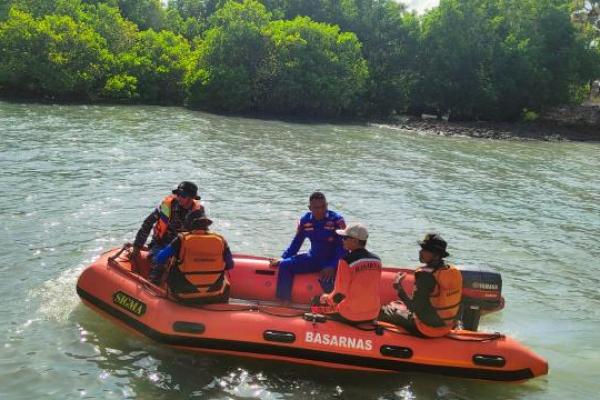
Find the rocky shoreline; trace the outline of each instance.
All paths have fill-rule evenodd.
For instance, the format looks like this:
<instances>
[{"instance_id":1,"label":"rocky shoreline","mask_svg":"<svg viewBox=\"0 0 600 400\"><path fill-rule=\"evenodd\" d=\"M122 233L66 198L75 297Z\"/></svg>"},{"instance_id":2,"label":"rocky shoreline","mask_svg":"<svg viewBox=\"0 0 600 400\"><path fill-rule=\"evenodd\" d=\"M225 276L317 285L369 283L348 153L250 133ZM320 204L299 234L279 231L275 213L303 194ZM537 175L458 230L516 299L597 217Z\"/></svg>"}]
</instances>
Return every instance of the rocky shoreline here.
<instances>
[{"instance_id":1,"label":"rocky shoreline","mask_svg":"<svg viewBox=\"0 0 600 400\"><path fill-rule=\"evenodd\" d=\"M510 140L526 140L600 142L600 126L572 125L565 125L555 121L546 121L533 123L477 122L450 122L443 120L414 118L405 116L383 123L396 129L433 135L444 136L464 136L476 138Z\"/></svg>"}]
</instances>

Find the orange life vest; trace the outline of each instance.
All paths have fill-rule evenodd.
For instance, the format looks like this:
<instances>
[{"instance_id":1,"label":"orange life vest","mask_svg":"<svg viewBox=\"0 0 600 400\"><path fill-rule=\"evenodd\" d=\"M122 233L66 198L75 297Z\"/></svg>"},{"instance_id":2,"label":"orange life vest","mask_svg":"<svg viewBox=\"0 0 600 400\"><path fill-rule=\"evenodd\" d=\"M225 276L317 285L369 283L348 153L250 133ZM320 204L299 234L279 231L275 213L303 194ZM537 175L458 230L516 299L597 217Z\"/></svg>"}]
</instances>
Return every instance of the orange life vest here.
<instances>
[{"instance_id":1,"label":"orange life vest","mask_svg":"<svg viewBox=\"0 0 600 400\"><path fill-rule=\"evenodd\" d=\"M169 226L171 222L172 216L172 202L176 199L177 195L169 195L164 198L159 208L159 221L155 224L153 236L154 236L155 240L159 240L163 238L168 231ZM198 210L204 208L198 200L194 200L190 211Z\"/></svg>"},{"instance_id":2,"label":"orange life vest","mask_svg":"<svg viewBox=\"0 0 600 400\"><path fill-rule=\"evenodd\" d=\"M462 295L462 276L459 270L451 265L437 269L426 267L419 268L415 272L424 272L431 273L436 281L436 285L429 297L430 303L433 309L443 322L443 325L439 327L433 327L420 321L417 315L413 315L416 327L424 336L433 337L440 337L446 335L450 330L454 328L459 312Z\"/></svg>"},{"instance_id":3,"label":"orange life vest","mask_svg":"<svg viewBox=\"0 0 600 400\"><path fill-rule=\"evenodd\" d=\"M227 245L225 239L220 235L203 231L194 231L178 235L181 241L179 254L176 264L172 267L178 269L193 290L182 291L177 288L170 287L171 292L175 297L186 300L215 297L222 295L229 286L228 280L225 271L224 251Z\"/></svg>"}]
</instances>

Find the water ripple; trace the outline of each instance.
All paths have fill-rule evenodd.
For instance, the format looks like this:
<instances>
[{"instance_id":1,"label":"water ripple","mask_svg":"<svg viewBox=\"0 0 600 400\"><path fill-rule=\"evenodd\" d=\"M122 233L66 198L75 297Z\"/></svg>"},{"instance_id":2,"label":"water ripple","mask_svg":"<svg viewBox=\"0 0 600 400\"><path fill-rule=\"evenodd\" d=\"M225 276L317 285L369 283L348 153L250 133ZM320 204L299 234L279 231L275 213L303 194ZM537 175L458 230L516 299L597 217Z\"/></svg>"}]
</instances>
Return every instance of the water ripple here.
<instances>
[{"instance_id":1,"label":"water ripple","mask_svg":"<svg viewBox=\"0 0 600 400\"><path fill-rule=\"evenodd\" d=\"M0 102L0 177L4 210L0 244L6 251L0 255L0 322L0 390L10 398L247 398L270 399L296 398L391 399L536 399L593 398L600 389L597 380L600 319L600 281L595 264L600 257L597 239L600 233L600 148L599 144L498 141L422 136L377 126L306 124L218 116L174 108L13 104ZM506 311L484 318L484 328L511 333L549 358L553 375L524 385L499 385L418 374L382 375L334 371L228 357L187 354L126 334L81 306L73 287L80 270L104 250L132 240L141 222L178 181L195 180L215 225L236 252L276 256L287 246L299 215L306 210L308 194L317 188L326 192L331 208L342 212L348 221L365 221L371 230L370 246L389 266L417 263L417 240L428 230L439 231L448 239L452 261L496 269L503 274Z\"/></svg>"}]
</instances>

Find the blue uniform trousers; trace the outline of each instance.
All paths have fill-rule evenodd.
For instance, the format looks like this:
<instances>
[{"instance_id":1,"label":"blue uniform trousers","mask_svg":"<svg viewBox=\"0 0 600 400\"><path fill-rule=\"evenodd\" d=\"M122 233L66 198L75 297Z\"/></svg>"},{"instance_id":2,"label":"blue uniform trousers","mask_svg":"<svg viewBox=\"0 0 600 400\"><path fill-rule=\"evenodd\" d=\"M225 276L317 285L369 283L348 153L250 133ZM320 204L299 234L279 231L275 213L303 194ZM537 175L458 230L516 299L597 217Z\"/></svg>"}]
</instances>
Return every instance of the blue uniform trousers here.
<instances>
[{"instance_id":1,"label":"blue uniform trousers","mask_svg":"<svg viewBox=\"0 0 600 400\"><path fill-rule=\"evenodd\" d=\"M336 262L329 261L325 261L319 258L303 253L282 260L278 267L278 272L276 294L277 298L281 300L291 300L291 296L294 277L297 274L311 273L318 272L325 268L332 267L336 267ZM328 293L333 290L334 279L326 281L319 280L319 281L324 292Z\"/></svg>"},{"instance_id":2,"label":"blue uniform trousers","mask_svg":"<svg viewBox=\"0 0 600 400\"><path fill-rule=\"evenodd\" d=\"M151 263L150 275L149 276L150 280L155 283L159 281L163 274L164 269L164 265L157 265L154 259L157 254L167 246L165 245L155 245L154 246L152 242L149 246L148 259Z\"/></svg>"}]
</instances>

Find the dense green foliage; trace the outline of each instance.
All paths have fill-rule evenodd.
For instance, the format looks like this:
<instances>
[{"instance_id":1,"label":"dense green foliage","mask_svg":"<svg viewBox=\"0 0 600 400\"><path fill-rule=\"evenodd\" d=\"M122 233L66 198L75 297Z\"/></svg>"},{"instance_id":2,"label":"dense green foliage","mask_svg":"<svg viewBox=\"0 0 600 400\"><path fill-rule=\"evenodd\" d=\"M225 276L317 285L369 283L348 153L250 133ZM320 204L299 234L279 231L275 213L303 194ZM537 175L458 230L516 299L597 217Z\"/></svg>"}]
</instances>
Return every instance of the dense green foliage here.
<instances>
[{"instance_id":1,"label":"dense green foliage","mask_svg":"<svg viewBox=\"0 0 600 400\"><path fill-rule=\"evenodd\" d=\"M259 81L262 97L258 103L262 109L283 112L289 111L300 114L317 114L336 115L349 108L358 100L358 96L363 93L368 71L367 62L361 57L361 46L355 34L347 32L340 34L338 27L314 22L307 17L297 17L292 20L279 20L271 22L265 30L266 36L270 39L268 60L259 71Z\"/></svg>"},{"instance_id":2,"label":"dense green foliage","mask_svg":"<svg viewBox=\"0 0 600 400\"><path fill-rule=\"evenodd\" d=\"M187 69L187 65L191 52L189 43L182 37L168 31L156 32L152 30L140 32L135 43L130 50L122 54L118 59L119 82L129 76L129 82L136 83L136 96L145 102L157 103L159 102L181 104L184 99L183 79ZM120 93L109 90L107 86L105 91L117 94L116 98L127 98Z\"/></svg>"},{"instance_id":3,"label":"dense green foliage","mask_svg":"<svg viewBox=\"0 0 600 400\"><path fill-rule=\"evenodd\" d=\"M394 113L420 113L426 111L461 119L511 120L558 105L582 101L593 79L600 77L599 24L592 5L599 2L552 0L441 0L439 6L420 16L406 11L404 6L392 0L170 0L166 6L159 0L4 0L0 5L0 93L60 99L181 104L203 109L284 114L388 116Z\"/></svg>"},{"instance_id":4,"label":"dense green foliage","mask_svg":"<svg viewBox=\"0 0 600 400\"><path fill-rule=\"evenodd\" d=\"M81 98L97 89L112 62L112 57L103 38L88 25L80 23L65 15L48 15L36 21L32 16L24 12L12 10L7 22L2 25L0 32L0 82L14 89L20 89L32 93L46 94L51 96Z\"/></svg>"},{"instance_id":5,"label":"dense green foliage","mask_svg":"<svg viewBox=\"0 0 600 400\"><path fill-rule=\"evenodd\" d=\"M261 64L266 57L266 39L261 32L269 22L271 17L263 5L255 1L246 0L244 3L230 2L215 12L211 18L211 27L206 32L195 54L186 83L188 89L190 105L229 111L247 111L252 109L258 89L257 74Z\"/></svg>"},{"instance_id":6,"label":"dense green foliage","mask_svg":"<svg viewBox=\"0 0 600 400\"><path fill-rule=\"evenodd\" d=\"M271 15L262 4L255 1L247 0L243 3L228 2L211 16L211 26L198 48L186 82L189 89L189 105L231 111L257 111L306 115L338 115L348 108L364 90L364 82L368 74L365 60L361 57L360 44L353 33L340 33L339 27L311 21L309 17L298 17L293 20L271 20Z\"/></svg>"}]
</instances>

